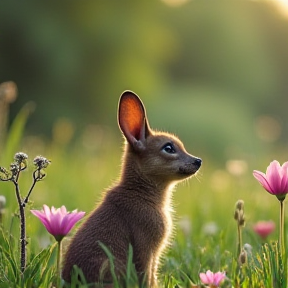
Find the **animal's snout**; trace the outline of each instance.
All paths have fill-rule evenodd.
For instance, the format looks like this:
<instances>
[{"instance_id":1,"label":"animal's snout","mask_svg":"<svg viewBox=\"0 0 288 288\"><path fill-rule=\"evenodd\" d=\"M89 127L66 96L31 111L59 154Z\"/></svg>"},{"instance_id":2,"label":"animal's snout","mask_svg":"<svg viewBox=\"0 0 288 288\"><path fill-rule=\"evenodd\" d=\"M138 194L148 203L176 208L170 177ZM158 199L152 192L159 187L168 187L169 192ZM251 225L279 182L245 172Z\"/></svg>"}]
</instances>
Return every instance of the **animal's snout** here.
<instances>
[{"instance_id":1,"label":"animal's snout","mask_svg":"<svg viewBox=\"0 0 288 288\"><path fill-rule=\"evenodd\" d=\"M202 163L202 159L201 158L197 158L193 156L194 157L190 157L189 162L184 164L185 165L180 166L179 169L180 174L188 175L192 175L196 173L199 169Z\"/></svg>"},{"instance_id":2,"label":"animal's snout","mask_svg":"<svg viewBox=\"0 0 288 288\"><path fill-rule=\"evenodd\" d=\"M201 158L197 158L195 159L193 164L199 169L202 163L202 159Z\"/></svg>"}]
</instances>

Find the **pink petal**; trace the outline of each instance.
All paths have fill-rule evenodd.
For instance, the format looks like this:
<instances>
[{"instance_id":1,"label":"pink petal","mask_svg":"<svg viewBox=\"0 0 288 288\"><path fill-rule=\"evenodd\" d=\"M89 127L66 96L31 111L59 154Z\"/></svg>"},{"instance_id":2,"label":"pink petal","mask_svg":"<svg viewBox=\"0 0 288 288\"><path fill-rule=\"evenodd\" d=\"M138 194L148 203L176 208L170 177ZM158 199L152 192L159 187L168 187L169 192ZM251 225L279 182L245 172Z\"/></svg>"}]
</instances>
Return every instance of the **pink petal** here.
<instances>
[{"instance_id":1,"label":"pink petal","mask_svg":"<svg viewBox=\"0 0 288 288\"><path fill-rule=\"evenodd\" d=\"M199 275L202 283L205 284L210 284L210 282L209 282L207 277L205 273L200 273Z\"/></svg>"},{"instance_id":2,"label":"pink petal","mask_svg":"<svg viewBox=\"0 0 288 288\"><path fill-rule=\"evenodd\" d=\"M266 176L263 172L255 170L253 171L253 175L259 182L264 188L266 191L272 194L275 194L272 191L272 189L269 184L267 180L266 181Z\"/></svg>"},{"instance_id":3,"label":"pink petal","mask_svg":"<svg viewBox=\"0 0 288 288\"><path fill-rule=\"evenodd\" d=\"M287 193L288 191L288 162L286 162L282 165L281 170L281 175L282 179L281 184L281 190L285 193Z\"/></svg>"},{"instance_id":4,"label":"pink petal","mask_svg":"<svg viewBox=\"0 0 288 288\"><path fill-rule=\"evenodd\" d=\"M55 236L55 235L59 235L60 231L61 233L61 228L59 220L61 218L51 218L51 223L50 221L51 227L51 234Z\"/></svg>"},{"instance_id":5,"label":"pink petal","mask_svg":"<svg viewBox=\"0 0 288 288\"><path fill-rule=\"evenodd\" d=\"M284 162L282 166L282 168L286 170L287 172L288 168L288 161L286 162Z\"/></svg>"},{"instance_id":6,"label":"pink petal","mask_svg":"<svg viewBox=\"0 0 288 288\"><path fill-rule=\"evenodd\" d=\"M218 272L214 274L214 285L219 286L219 285L224 278L226 277L225 272L221 273L223 272Z\"/></svg>"},{"instance_id":7,"label":"pink petal","mask_svg":"<svg viewBox=\"0 0 288 288\"><path fill-rule=\"evenodd\" d=\"M206 274L207 278L210 284L213 284L214 280L214 273L209 270L206 272Z\"/></svg>"},{"instance_id":8,"label":"pink petal","mask_svg":"<svg viewBox=\"0 0 288 288\"><path fill-rule=\"evenodd\" d=\"M68 213L66 208L63 204L60 209L62 215L66 215Z\"/></svg>"},{"instance_id":9,"label":"pink petal","mask_svg":"<svg viewBox=\"0 0 288 288\"><path fill-rule=\"evenodd\" d=\"M46 205L44 203L43 208L43 215L45 215L45 218L49 221L50 221L51 213L51 212L50 208Z\"/></svg>"},{"instance_id":10,"label":"pink petal","mask_svg":"<svg viewBox=\"0 0 288 288\"><path fill-rule=\"evenodd\" d=\"M66 232L65 233L65 235L67 235L73 227L85 214L85 212L75 212L73 213L65 215L67 216L63 219L62 226L62 231Z\"/></svg>"},{"instance_id":11,"label":"pink petal","mask_svg":"<svg viewBox=\"0 0 288 288\"><path fill-rule=\"evenodd\" d=\"M44 221L46 224L47 220L45 213L43 211L35 210L30 210L32 214L34 214L37 218L38 216L39 220L43 223Z\"/></svg>"},{"instance_id":12,"label":"pink petal","mask_svg":"<svg viewBox=\"0 0 288 288\"><path fill-rule=\"evenodd\" d=\"M266 174L266 178L272 190L271 192L274 194L280 194L281 192L281 180L282 180L280 175L281 173L281 169L282 169L278 161L275 160L270 163L270 164L267 168Z\"/></svg>"},{"instance_id":13,"label":"pink petal","mask_svg":"<svg viewBox=\"0 0 288 288\"><path fill-rule=\"evenodd\" d=\"M218 287L221 282L226 276L225 272L220 272L214 273L209 270L205 273L200 273L199 275L200 279L203 284L207 284L213 286Z\"/></svg>"},{"instance_id":14,"label":"pink petal","mask_svg":"<svg viewBox=\"0 0 288 288\"><path fill-rule=\"evenodd\" d=\"M42 212L38 210L30 210L32 214L39 218L41 221L41 218L45 218L45 216L43 216L43 212Z\"/></svg>"},{"instance_id":15,"label":"pink petal","mask_svg":"<svg viewBox=\"0 0 288 288\"><path fill-rule=\"evenodd\" d=\"M35 210L31 210L31 213L35 215L35 216L39 218L39 219L46 228L49 233L51 234L52 228L51 228L49 220L47 219L45 213L41 211Z\"/></svg>"},{"instance_id":16,"label":"pink petal","mask_svg":"<svg viewBox=\"0 0 288 288\"><path fill-rule=\"evenodd\" d=\"M259 221L253 226L253 230L260 236L265 239L265 238L275 230L275 223L272 221Z\"/></svg>"}]
</instances>

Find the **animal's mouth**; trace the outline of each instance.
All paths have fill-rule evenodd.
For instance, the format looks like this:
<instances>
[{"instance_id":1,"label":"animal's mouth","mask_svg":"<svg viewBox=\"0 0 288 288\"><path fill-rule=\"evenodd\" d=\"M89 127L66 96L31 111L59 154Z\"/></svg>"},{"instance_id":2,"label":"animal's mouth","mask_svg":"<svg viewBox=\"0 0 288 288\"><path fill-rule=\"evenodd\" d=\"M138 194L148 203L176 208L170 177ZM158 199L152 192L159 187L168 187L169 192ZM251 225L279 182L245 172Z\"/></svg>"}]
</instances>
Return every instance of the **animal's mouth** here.
<instances>
[{"instance_id":1,"label":"animal's mouth","mask_svg":"<svg viewBox=\"0 0 288 288\"><path fill-rule=\"evenodd\" d=\"M200 168L202 163L202 160L198 158L192 163L190 163L183 166L179 167L179 173L182 175L187 175L187 176L195 174Z\"/></svg>"},{"instance_id":2,"label":"animal's mouth","mask_svg":"<svg viewBox=\"0 0 288 288\"><path fill-rule=\"evenodd\" d=\"M179 167L179 173L182 175L187 175L187 176L195 174L199 169L201 167Z\"/></svg>"}]
</instances>

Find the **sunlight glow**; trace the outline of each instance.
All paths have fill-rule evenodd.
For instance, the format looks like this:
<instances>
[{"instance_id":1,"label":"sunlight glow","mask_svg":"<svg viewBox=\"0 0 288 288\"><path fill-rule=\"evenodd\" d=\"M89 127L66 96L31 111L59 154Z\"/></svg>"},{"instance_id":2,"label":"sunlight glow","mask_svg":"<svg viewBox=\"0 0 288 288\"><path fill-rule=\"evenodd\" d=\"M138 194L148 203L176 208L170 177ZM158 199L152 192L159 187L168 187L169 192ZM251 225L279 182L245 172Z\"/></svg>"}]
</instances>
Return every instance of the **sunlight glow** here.
<instances>
[{"instance_id":1,"label":"sunlight glow","mask_svg":"<svg viewBox=\"0 0 288 288\"><path fill-rule=\"evenodd\" d=\"M276 4L276 5L279 9L280 13L281 13L288 17L288 0L272 0L270 1Z\"/></svg>"},{"instance_id":2,"label":"sunlight glow","mask_svg":"<svg viewBox=\"0 0 288 288\"><path fill-rule=\"evenodd\" d=\"M283 14L288 17L288 0L265 0L263 1L271 2L276 5L279 9L279 12ZM173 7L178 7L183 5L192 0L160 0L163 2L167 5Z\"/></svg>"},{"instance_id":3,"label":"sunlight glow","mask_svg":"<svg viewBox=\"0 0 288 288\"><path fill-rule=\"evenodd\" d=\"M167 5L173 7L177 7L185 4L190 1L188 0L162 0L162 2L163 2Z\"/></svg>"}]
</instances>

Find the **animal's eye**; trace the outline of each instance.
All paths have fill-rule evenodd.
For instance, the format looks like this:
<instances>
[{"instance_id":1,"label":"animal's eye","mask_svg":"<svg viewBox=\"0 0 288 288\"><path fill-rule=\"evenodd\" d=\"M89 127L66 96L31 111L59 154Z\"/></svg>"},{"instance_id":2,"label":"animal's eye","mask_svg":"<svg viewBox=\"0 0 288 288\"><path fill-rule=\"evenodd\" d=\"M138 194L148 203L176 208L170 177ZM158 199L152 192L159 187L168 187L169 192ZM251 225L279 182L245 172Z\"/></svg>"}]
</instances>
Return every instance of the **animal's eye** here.
<instances>
[{"instance_id":1,"label":"animal's eye","mask_svg":"<svg viewBox=\"0 0 288 288\"><path fill-rule=\"evenodd\" d=\"M166 143L162 148L162 150L166 152L167 153L172 154L176 153L176 151L172 143Z\"/></svg>"}]
</instances>

